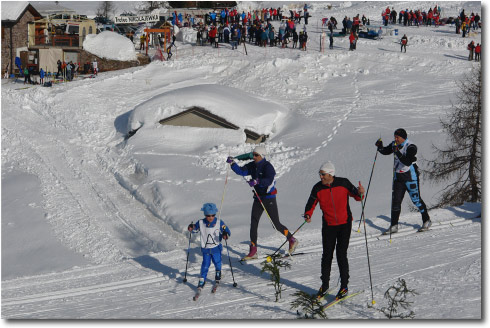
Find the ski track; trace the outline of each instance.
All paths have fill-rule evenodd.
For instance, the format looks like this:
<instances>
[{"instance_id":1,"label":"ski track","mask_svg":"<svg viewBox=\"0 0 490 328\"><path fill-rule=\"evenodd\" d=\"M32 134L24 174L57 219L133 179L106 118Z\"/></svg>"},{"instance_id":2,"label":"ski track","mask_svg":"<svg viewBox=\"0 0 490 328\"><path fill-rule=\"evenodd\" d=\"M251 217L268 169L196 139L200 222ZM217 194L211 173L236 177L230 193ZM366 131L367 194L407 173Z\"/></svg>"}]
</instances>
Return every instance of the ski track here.
<instances>
[{"instance_id":1,"label":"ski track","mask_svg":"<svg viewBox=\"0 0 490 328\"><path fill-rule=\"evenodd\" d=\"M260 275L261 261L248 263L242 266L235 262L236 256L232 256L234 276L238 286L233 289L229 265L225 255L223 262L223 277L222 284L216 294L211 294L212 283L209 279L198 301L192 300L200 269L200 255L193 256L187 272L188 283L182 283L185 260L185 252L173 252L167 256L163 253L152 255L158 264L153 267L140 265L134 258L112 265L98 265L64 272L10 280L2 282L2 312L4 317L30 319L64 319L67 312L79 319L107 319L111 318L128 319L188 319L191 312L193 319L209 317L210 312L216 312L216 318L231 319L250 318L246 315L257 306L264 307L258 316L266 319L281 309L281 318L296 318L296 312L289 309L288 297L296 288L315 293L320 281L314 275L303 276L303 267L309 266L315 271L319 271L322 249L320 236L301 236L303 243L299 251L306 253L290 259L291 269L282 271L281 278L286 288L279 303L273 302L273 289L267 275ZM481 269L481 245L475 240L471 251L459 251L458 244L466 241L473 234L480 234L481 224L479 220L459 218L435 223L429 232L417 233L415 228L402 228L399 233L394 234L391 242L374 234L367 236L370 253L375 297L378 303L383 303L382 294L392 283L393 272L384 268L398 265L399 276L407 280L407 284L417 290L421 297L430 297L431 288L417 277L429 276L433 279L450 279L452 267L462 267L460 261L474 268L467 271ZM375 310L369 308L371 294L366 274L365 236L353 232L350 244L351 290L364 289L365 293L328 310L329 318L351 318L380 317ZM437 257L437 252L447 252L447 246L439 245L438 239L433 239L433 234L455 235L454 245L450 246L453 258ZM439 259L423 269L409 270L411 264L428 258ZM332 266L331 288L337 288L337 267L334 259ZM181 308L182 301L171 301L188 297L188 306ZM246 245L242 245L232 253L246 253ZM418 313L426 318L432 317L421 308ZM459 296L451 293L446 296L456 301ZM481 297L474 297L472 303L479 304ZM386 247L393 249L386 257ZM437 313L438 305L429 311ZM193 248L190 252L198 252L198 248ZM418 253L418 257L406 255ZM208 278L213 276L212 268Z\"/></svg>"}]
</instances>

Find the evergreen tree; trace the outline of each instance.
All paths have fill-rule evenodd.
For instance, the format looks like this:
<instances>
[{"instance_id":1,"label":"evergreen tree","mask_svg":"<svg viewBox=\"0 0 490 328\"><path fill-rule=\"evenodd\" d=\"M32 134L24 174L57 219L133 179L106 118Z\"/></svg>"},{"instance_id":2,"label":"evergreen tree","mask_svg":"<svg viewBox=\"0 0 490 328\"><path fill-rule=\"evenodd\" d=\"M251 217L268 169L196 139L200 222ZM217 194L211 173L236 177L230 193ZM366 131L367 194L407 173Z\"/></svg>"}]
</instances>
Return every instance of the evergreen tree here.
<instances>
[{"instance_id":1,"label":"evergreen tree","mask_svg":"<svg viewBox=\"0 0 490 328\"><path fill-rule=\"evenodd\" d=\"M398 278L397 282L392 286L385 292L384 296L388 301L388 306L383 308L379 311L385 314L385 316L389 319L397 318L404 319L408 318L412 319L415 317L415 313L409 308L413 302L409 302L407 299L409 295L413 296L419 294L414 291L408 288L404 279ZM400 312L403 310L410 311L408 312Z\"/></svg>"},{"instance_id":2,"label":"evergreen tree","mask_svg":"<svg viewBox=\"0 0 490 328\"><path fill-rule=\"evenodd\" d=\"M102 1L96 11L97 16L103 17L107 19L109 18L109 14L112 13L113 15L116 8L115 7L114 2L110 1Z\"/></svg>"},{"instance_id":3,"label":"evergreen tree","mask_svg":"<svg viewBox=\"0 0 490 328\"><path fill-rule=\"evenodd\" d=\"M262 263L263 265L261 272L262 273L266 272L270 273L270 278L275 289L275 298L276 303L281 297L281 294L284 289L280 279L280 269L283 268L287 269L290 268L290 264L280 259L281 255L279 254L275 254L270 256L269 255L269 260Z\"/></svg>"},{"instance_id":4,"label":"evergreen tree","mask_svg":"<svg viewBox=\"0 0 490 328\"><path fill-rule=\"evenodd\" d=\"M328 318L323 308L323 304L318 299L317 294L309 294L303 291L298 291L291 295L297 297L291 303L291 309L300 308L302 311L304 316L299 317L301 318L308 319L315 319L315 316L318 316L323 319Z\"/></svg>"},{"instance_id":5,"label":"evergreen tree","mask_svg":"<svg viewBox=\"0 0 490 328\"><path fill-rule=\"evenodd\" d=\"M446 148L439 148L433 145L436 158L428 161L428 169L424 171L428 178L436 182L447 181L454 181L442 190L442 194L436 207L455 205L460 205L466 202L481 202L481 165L482 155L481 150L482 128L481 124L482 118L481 106L482 98L482 79L481 64L473 69L471 74L458 83L459 89L457 96L457 104L452 106L452 110L447 116L447 120L441 120L442 126L448 137L448 142Z\"/></svg>"}]
</instances>

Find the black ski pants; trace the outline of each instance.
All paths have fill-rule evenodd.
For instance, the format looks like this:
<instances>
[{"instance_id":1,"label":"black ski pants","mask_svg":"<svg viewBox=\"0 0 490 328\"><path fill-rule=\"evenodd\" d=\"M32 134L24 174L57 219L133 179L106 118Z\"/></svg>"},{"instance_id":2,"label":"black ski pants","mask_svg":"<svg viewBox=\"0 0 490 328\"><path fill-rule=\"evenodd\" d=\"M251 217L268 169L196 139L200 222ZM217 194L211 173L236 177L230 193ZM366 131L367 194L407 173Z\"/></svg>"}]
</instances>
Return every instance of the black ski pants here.
<instances>
[{"instance_id":1,"label":"black ski pants","mask_svg":"<svg viewBox=\"0 0 490 328\"><path fill-rule=\"evenodd\" d=\"M352 222L349 218L349 222L345 224L334 226L329 226L322 218L322 237L323 251L321 263L321 274L322 286L328 287L329 285L330 276L334 250L336 250L336 256L339 269L341 284L341 288L346 288L349 281L349 267L347 255L352 226Z\"/></svg>"},{"instance_id":2,"label":"black ski pants","mask_svg":"<svg viewBox=\"0 0 490 328\"><path fill-rule=\"evenodd\" d=\"M264 206L276 230L285 235L288 239L291 237L291 233L289 231L279 220L279 215L277 205L276 198L267 198L261 197ZM257 245L258 232L257 234L259 221L264 210L259 200L254 198L254 202L252 208L251 218L250 237L251 242L255 245Z\"/></svg>"},{"instance_id":3,"label":"black ski pants","mask_svg":"<svg viewBox=\"0 0 490 328\"><path fill-rule=\"evenodd\" d=\"M401 211L401 206L405 193L408 192L410 196L412 202L418 209L422 216L423 223L429 219L429 217L426 206L420 195L419 181L417 175L417 180L413 181L404 181L394 180L393 183L392 199L391 220L391 225L397 225Z\"/></svg>"}]
</instances>

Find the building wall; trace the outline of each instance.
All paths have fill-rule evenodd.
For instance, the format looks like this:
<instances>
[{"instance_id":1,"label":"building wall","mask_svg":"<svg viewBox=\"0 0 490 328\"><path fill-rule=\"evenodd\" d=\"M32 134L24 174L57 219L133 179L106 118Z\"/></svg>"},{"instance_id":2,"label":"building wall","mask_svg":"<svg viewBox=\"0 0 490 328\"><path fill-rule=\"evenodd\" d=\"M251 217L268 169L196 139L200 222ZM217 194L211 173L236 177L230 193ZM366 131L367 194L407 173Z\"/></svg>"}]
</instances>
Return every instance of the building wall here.
<instances>
[{"instance_id":1,"label":"building wall","mask_svg":"<svg viewBox=\"0 0 490 328\"><path fill-rule=\"evenodd\" d=\"M11 27L3 23L2 22L1 49L1 55L2 63L1 61L2 79L8 62L10 62L10 72L14 72L13 67L15 64L16 48L27 47L28 33L28 23L40 18L33 15L28 9L17 23ZM12 30L12 40L10 39L10 30ZM11 40L12 42L12 53L10 48Z\"/></svg>"},{"instance_id":2,"label":"building wall","mask_svg":"<svg viewBox=\"0 0 490 328\"><path fill-rule=\"evenodd\" d=\"M83 63L90 62L97 60L97 64L99 72L110 71L124 69L137 66L142 66L150 63L150 60L148 56L138 56L138 60L132 61L124 61L112 60L99 57L93 54L83 50L80 50L79 59L80 59L81 67L83 67Z\"/></svg>"}]
</instances>

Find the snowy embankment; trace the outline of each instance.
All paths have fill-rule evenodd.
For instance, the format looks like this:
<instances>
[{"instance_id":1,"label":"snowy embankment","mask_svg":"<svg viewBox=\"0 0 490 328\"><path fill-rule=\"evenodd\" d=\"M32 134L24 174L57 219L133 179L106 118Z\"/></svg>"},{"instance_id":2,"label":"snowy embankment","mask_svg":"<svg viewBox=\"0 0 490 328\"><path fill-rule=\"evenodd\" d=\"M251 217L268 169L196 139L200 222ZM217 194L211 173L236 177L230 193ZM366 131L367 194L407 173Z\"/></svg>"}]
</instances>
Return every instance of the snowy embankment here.
<instances>
[{"instance_id":1,"label":"snowy embankment","mask_svg":"<svg viewBox=\"0 0 490 328\"><path fill-rule=\"evenodd\" d=\"M375 154L374 142L381 136L386 144L392 140L395 128L404 127L418 148L419 165L433 156L432 144L443 145L446 140L439 122L456 98L456 83L477 64L467 61L466 40L455 34L452 27L399 27L399 36L387 36L380 40L359 39L356 52L348 52L348 38L335 38L333 50L318 52L321 32L316 18L367 13L374 21L388 4L399 10L408 4L353 2L327 10L327 6L313 6L314 19L310 20L308 51L246 45L248 54L225 45L217 49L178 43L172 62L154 62L147 66L100 74L94 79L81 79L47 88L37 86L25 89L21 83L2 83L2 204L2 236L2 315L7 318L189 318L191 311L194 318L294 318L295 313L289 309L290 296L297 288L312 293L320 287L321 213L317 208L312 221L297 233L303 255L293 259L292 269L282 273L286 288L282 302L273 303L273 290L266 275L260 275L260 263L242 266L236 261L247 252L252 192L246 183L227 169L225 158L251 151L253 146L243 143L245 127L270 135L265 145L277 173L278 203L282 223L293 231L303 222L301 216L311 188L318 180L318 167L328 159L335 163L337 175L367 186ZM413 231L421 224L420 214L410 212L408 195L402 207L401 231L391 241L378 237L389 225L393 157L378 155L365 213L375 299L379 307L384 306L383 294L400 276L420 294L413 301L417 319L481 318L481 238L480 203L431 211L433 230L419 235ZM226 252L223 287L217 295L204 295L197 304L192 302L193 287L197 282L201 258L197 241L192 241L187 284L182 284L188 241L187 225L203 216L199 210L204 202L215 202L232 232L228 245L238 288L233 288ZM383 318L379 312L368 307L371 300L364 236L356 232L362 206L351 200L351 208L355 219L349 256L351 263L351 291L364 290L363 294L330 311L330 318ZM186 108L199 105L239 126L239 130L163 126L157 121ZM264 214L259 229L259 252L262 256L284 242ZM429 206L435 203L443 185L433 185L422 178L422 197ZM398 38L405 33L410 38L407 53L400 53ZM457 12L464 4L451 2L445 10ZM333 263L331 285L335 288L339 273ZM480 3L465 3L465 8L481 12ZM128 132L140 126L136 134L126 140ZM413 8L425 8L426 3L414 2ZM44 259L54 254L55 259L47 264ZM482 42L480 32L473 40Z\"/></svg>"}]
</instances>

